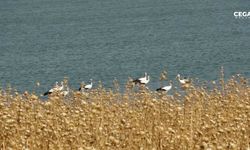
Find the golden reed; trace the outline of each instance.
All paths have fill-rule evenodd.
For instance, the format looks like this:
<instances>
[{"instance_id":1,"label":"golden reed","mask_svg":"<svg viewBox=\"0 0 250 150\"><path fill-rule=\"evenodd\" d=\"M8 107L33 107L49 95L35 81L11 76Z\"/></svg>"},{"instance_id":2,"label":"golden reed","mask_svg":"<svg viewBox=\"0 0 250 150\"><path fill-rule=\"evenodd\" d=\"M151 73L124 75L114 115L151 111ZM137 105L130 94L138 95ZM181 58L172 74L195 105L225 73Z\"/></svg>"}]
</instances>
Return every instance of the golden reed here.
<instances>
[{"instance_id":1,"label":"golden reed","mask_svg":"<svg viewBox=\"0 0 250 150\"><path fill-rule=\"evenodd\" d=\"M101 87L84 94L79 92L73 92L69 97L64 97L56 93L50 96L48 100L44 101L34 94L30 94L26 92L23 94L7 92L0 94L0 149L5 150L11 150L22 149L26 150L41 149L49 149L62 150L66 149L87 150L119 149L134 150L190 150L194 149L215 150L250 150L250 89L246 78L240 77L234 77L226 82L222 78L219 84L213 83L206 83L210 85L208 89L203 86L192 86L186 90L184 95L176 93L172 96L168 96L164 93L160 94L143 88L136 92L133 90L133 86L128 84L125 93L119 92L119 84L115 84L118 90L106 90Z\"/></svg>"}]
</instances>

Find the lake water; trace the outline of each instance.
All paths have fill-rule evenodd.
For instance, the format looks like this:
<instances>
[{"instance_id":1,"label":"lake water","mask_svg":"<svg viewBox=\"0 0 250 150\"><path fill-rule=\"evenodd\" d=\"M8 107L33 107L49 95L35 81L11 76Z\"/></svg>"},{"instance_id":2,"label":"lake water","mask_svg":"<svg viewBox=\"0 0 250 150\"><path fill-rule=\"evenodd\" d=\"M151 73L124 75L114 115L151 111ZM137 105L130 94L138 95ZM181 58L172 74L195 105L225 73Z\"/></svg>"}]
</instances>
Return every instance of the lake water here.
<instances>
[{"instance_id":1,"label":"lake water","mask_svg":"<svg viewBox=\"0 0 250 150\"><path fill-rule=\"evenodd\" d=\"M241 72L244 76L250 77L250 18L242 19L235 19L233 11L249 11L250 1L236 0L232 1L222 0L218 1L202 0L89 0L0 0L0 78L1 86L5 87L9 84L21 91L28 90L33 90L36 80L41 83L40 91L46 90L56 81L60 81L65 77L69 78L71 87L78 88L81 81L87 82L91 77L96 83L101 79L106 87L112 87L112 79L117 78L123 86L129 76L134 77L141 77L146 70L151 77L150 87L155 88L159 86L158 81L159 75L163 68L167 67L169 79L174 80L177 73L192 77L197 77L203 80L211 80L218 79L220 65L224 65L226 77Z\"/></svg>"}]
</instances>

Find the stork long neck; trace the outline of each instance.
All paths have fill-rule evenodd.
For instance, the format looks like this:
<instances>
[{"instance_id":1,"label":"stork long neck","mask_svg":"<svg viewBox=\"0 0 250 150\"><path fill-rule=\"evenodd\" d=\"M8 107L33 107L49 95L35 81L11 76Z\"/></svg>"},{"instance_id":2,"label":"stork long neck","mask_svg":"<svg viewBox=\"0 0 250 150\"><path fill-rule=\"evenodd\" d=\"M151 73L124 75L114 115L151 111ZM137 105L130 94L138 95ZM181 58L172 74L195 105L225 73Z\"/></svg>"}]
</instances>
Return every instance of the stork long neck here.
<instances>
[{"instance_id":1,"label":"stork long neck","mask_svg":"<svg viewBox=\"0 0 250 150\"><path fill-rule=\"evenodd\" d=\"M56 82L55 85L56 88L59 87L58 82Z\"/></svg>"},{"instance_id":2,"label":"stork long neck","mask_svg":"<svg viewBox=\"0 0 250 150\"><path fill-rule=\"evenodd\" d=\"M62 81L61 84L61 85L57 87L57 91L58 90L60 91L64 89L64 85Z\"/></svg>"},{"instance_id":3,"label":"stork long neck","mask_svg":"<svg viewBox=\"0 0 250 150\"><path fill-rule=\"evenodd\" d=\"M177 76L177 79L181 82L180 76Z\"/></svg>"}]
</instances>

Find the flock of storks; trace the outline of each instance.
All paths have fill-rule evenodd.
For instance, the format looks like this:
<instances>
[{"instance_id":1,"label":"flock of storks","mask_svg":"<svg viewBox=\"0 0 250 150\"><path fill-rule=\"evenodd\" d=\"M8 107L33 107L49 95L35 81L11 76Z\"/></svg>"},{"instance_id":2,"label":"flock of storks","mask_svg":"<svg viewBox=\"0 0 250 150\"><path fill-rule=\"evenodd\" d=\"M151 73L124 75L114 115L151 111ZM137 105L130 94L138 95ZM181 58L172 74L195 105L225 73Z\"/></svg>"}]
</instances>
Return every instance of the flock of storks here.
<instances>
[{"instance_id":1,"label":"flock of storks","mask_svg":"<svg viewBox=\"0 0 250 150\"><path fill-rule=\"evenodd\" d=\"M57 81L54 86L54 87L43 94L43 96L49 95L55 92L60 92L63 96L67 96L69 93L69 88L64 86L64 82L62 81L60 86ZM139 85L144 85L148 84L150 80L150 76L145 72L144 77L139 78L132 81L134 84ZM179 73L176 77L179 82L181 85L181 87L188 87L190 85L191 81L191 80L185 77L181 78L180 74ZM93 83L92 79L90 79L90 83L86 85L82 84L78 90L82 92L87 91L93 88ZM170 84L166 86L163 86L157 89L156 90L156 91L167 92L172 89L172 82L170 82Z\"/></svg>"}]
</instances>

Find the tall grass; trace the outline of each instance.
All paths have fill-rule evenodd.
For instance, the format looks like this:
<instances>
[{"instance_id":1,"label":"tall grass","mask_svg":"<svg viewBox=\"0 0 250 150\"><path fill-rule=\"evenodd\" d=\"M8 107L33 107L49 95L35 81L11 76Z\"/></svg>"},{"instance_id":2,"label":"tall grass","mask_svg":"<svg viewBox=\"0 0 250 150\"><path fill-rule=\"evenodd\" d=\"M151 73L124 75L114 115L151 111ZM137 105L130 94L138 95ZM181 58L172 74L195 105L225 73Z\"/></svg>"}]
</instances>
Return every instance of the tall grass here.
<instances>
[{"instance_id":1,"label":"tall grass","mask_svg":"<svg viewBox=\"0 0 250 150\"><path fill-rule=\"evenodd\" d=\"M202 149L211 150L215 149L228 150L235 149L250 150L250 89L246 78L240 77L234 77L226 82L222 79L218 84L213 83L211 90L201 86L192 86L186 90L185 95L176 93L172 96L168 96L163 93L157 93L146 89L142 87L139 91L135 92L130 84L127 85L124 93L119 92L119 86L118 81L114 81L116 88L115 90L105 90L102 86L87 93L73 92L71 96L64 97L57 93L51 95L47 101L40 100L39 96L26 92L22 94L5 91L0 94L0 149L73 149L83 150L120 149L136 150L141 149L159 150L164 149L168 150L195 149Z\"/></svg>"}]
</instances>

